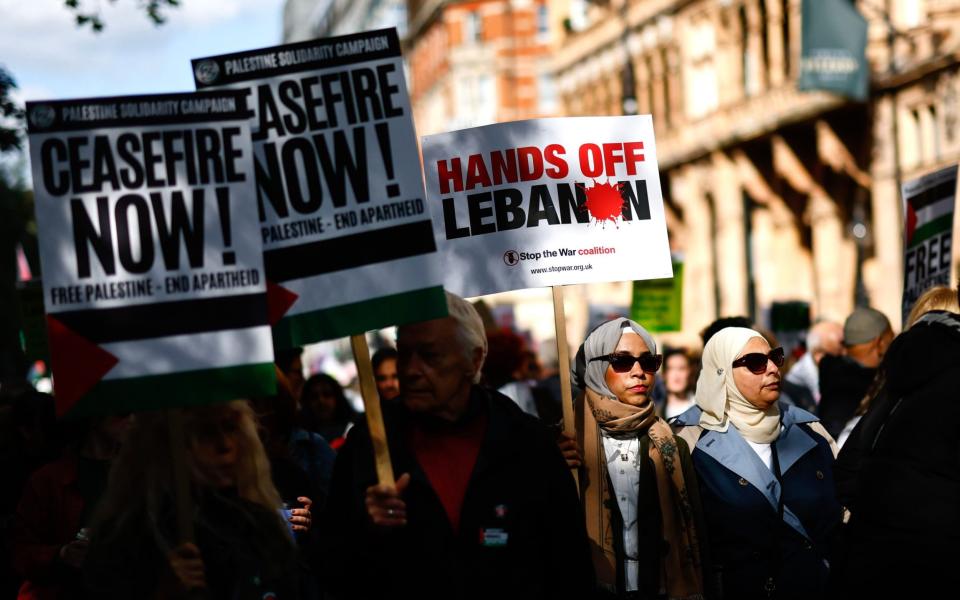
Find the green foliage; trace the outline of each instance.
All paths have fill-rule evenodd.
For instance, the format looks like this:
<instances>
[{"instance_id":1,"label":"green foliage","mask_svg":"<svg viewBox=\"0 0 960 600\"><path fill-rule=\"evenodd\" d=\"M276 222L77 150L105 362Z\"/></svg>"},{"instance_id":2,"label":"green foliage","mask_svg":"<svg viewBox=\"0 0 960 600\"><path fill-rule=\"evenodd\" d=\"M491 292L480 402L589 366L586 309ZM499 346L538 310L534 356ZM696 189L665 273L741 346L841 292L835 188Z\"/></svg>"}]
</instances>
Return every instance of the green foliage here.
<instances>
[{"instance_id":1,"label":"green foliage","mask_svg":"<svg viewBox=\"0 0 960 600\"><path fill-rule=\"evenodd\" d=\"M12 91L17 87L14 78L0 65L0 154L21 149L21 130L24 116L22 109L15 104L12 98Z\"/></svg>"},{"instance_id":2,"label":"green foliage","mask_svg":"<svg viewBox=\"0 0 960 600\"><path fill-rule=\"evenodd\" d=\"M74 13L77 26L82 27L89 26L94 33L99 33L105 28L105 24L101 17L100 7L98 2L96 10L89 11L84 8L84 3L80 0L64 0L65 7ZM138 5L155 25L161 25L166 22L165 9L180 7L180 0L137 0ZM108 0L113 4L118 0Z\"/></svg>"}]
</instances>

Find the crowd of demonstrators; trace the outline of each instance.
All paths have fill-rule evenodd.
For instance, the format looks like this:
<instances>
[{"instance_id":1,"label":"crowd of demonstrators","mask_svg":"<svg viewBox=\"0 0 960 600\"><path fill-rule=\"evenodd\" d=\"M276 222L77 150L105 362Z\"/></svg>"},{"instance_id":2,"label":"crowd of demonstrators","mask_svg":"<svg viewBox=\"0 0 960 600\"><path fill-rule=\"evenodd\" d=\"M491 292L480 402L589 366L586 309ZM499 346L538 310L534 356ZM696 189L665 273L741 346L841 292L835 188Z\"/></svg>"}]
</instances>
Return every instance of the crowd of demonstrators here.
<instances>
[{"instance_id":1,"label":"crowd of demonstrators","mask_svg":"<svg viewBox=\"0 0 960 600\"><path fill-rule=\"evenodd\" d=\"M584 452L588 461L597 456L605 466L606 485L592 485L583 499L588 513L597 510L609 511L606 521L612 524L612 565L598 565L601 589L620 597L657 598L663 590L669 598L702 598L705 590L704 574L703 517L689 451L685 442L675 436L665 421L658 416L650 394L663 358L650 334L637 323L627 319L614 319L595 328L585 340L575 376L580 387L585 390L585 402L596 424L595 431L584 431Z\"/></svg>"},{"instance_id":2,"label":"crowd of demonstrators","mask_svg":"<svg viewBox=\"0 0 960 600\"><path fill-rule=\"evenodd\" d=\"M496 391L477 385L487 351L486 333L475 309L462 299L448 294L449 317L399 327L397 337L402 396L399 404L384 407L384 419L396 486L378 485L369 431L364 423L356 426L337 456L330 500L320 526L324 544L324 582L337 597L377 597L387 594L424 598L490 598L494 597L581 598L592 594L593 580L583 519L574 483L553 437L543 425Z\"/></svg>"},{"instance_id":3,"label":"crowd of demonstrators","mask_svg":"<svg viewBox=\"0 0 960 600\"><path fill-rule=\"evenodd\" d=\"M7 557L19 580L7 576L0 599L185 597L340 599L387 594L466 598L497 596L651 598L862 598L894 594L922 596L960 585L960 572L951 564L960 535L960 454L957 450L955 383L960 374L960 313L957 290L935 287L917 301L898 338L881 312L859 307L842 324L819 322L808 331L807 351L784 377L784 352L774 337L742 317L721 319L706 328L700 365L681 349L657 354L657 343L641 324L621 317L602 324L585 338L571 376L588 428L582 449L571 437L556 437L561 402L532 382L539 374L520 335L485 329L476 311L465 300L448 294L450 317L399 327L397 351L379 350L374 361L396 485L378 484L370 432L332 376L316 375L305 381L299 350L277 352L277 394L213 406L182 409L194 538L183 542L177 527L178 506L168 419L162 413L108 416L54 423L52 397L27 390L9 402L0 419L10 434L0 443L0 463L8 486L1 491ZM603 513L612 527L602 535L607 565L593 562L583 516ZM570 472L584 463L601 466L599 486L582 478L580 499ZM532 392L528 408L503 394L519 383ZM657 407L652 397L661 367L665 402ZM850 435L838 458L830 430Z\"/></svg>"},{"instance_id":4,"label":"crowd of demonstrators","mask_svg":"<svg viewBox=\"0 0 960 600\"><path fill-rule=\"evenodd\" d=\"M380 400L388 402L394 400L399 396L400 392L399 378L397 368L397 361L398 357L396 349L389 347L385 347L376 351L371 358L372 368L377 389Z\"/></svg>"},{"instance_id":5,"label":"crowd of demonstrators","mask_svg":"<svg viewBox=\"0 0 960 600\"><path fill-rule=\"evenodd\" d=\"M362 417L355 411L346 397L343 388L337 380L328 374L320 373L311 376L302 387L302 394L300 398L300 417L302 425L306 430L319 434L335 449L339 449L344 443L348 432Z\"/></svg>"}]
</instances>

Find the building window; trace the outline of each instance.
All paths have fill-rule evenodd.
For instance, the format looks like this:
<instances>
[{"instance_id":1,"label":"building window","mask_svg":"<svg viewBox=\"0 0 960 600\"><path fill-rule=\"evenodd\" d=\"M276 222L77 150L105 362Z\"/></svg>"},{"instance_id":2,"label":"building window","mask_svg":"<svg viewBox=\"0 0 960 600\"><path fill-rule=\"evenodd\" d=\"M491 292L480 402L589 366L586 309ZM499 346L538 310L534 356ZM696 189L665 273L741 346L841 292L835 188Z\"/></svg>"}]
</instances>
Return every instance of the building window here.
<instances>
[{"instance_id":1,"label":"building window","mask_svg":"<svg viewBox=\"0 0 960 600\"><path fill-rule=\"evenodd\" d=\"M924 22L925 5L924 0L897 0L897 4L895 14L895 21L896 25L902 28L912 28L920 26Z\"/></svg>"},{"instance_id":2,"label":"building window","mask_svg":"<svg viewBox=\"0 0 960 600\"><path fill-rule=\"evenodd\" d=\"M550 32L549 15L548 6L545 4L540 4L537 8L537 34L540 39L548 38Z\"/></svg>"},{"instance_id":3,"label":"building window","mask_svg":"<svg viewBox=\"0 0 960 600\"><path fill-rule=\"evenodd\" d=\"M558 101L553 79L551 75L545 74L538 75L538 97L540 112L544 114L551 114L557 112L558 108Z\"/></svg>"},{"instance_id":4,"label":"building window","mask_svg":"<svg viewBox=\"0 0 960 600\"><path fill-rule=\"evenodd\" d=\"M464 21L464 38L467 43L476 43L482 41L482 18L478 11L471 11L466 14Z\"/></svg>"}]
</instances>

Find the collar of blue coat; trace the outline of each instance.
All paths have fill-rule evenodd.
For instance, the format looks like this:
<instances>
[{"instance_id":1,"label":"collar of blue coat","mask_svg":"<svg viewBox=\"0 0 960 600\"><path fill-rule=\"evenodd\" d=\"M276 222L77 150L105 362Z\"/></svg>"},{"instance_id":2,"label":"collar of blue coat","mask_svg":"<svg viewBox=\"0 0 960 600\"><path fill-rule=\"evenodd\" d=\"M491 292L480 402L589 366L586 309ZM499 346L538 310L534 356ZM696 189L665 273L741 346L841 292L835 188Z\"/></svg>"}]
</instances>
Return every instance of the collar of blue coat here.
<instances>
[{"instance_id":1,"label":"collar of blue coat","mask_svg":"<svg viewBox=\"0 0 960 600\"><path fill-rule=\"evenodd\" d=\"M781 486L772 472L733 426L723 433L704 430L694 447L711 457L724 467L741 477L763 494L774 511L778 510ZM775 442L782 476L786 478L790 468L803 456L817 447L817 442L795 424L815 422L819 419L807 411L780 403L782 428L780 436ZM671 423L676 426L698 425L701 412L700 407L694 406L674 419ZM802 535L809 538L798 517L785 504L783 520Z\"/></svg>"}]
</instances>

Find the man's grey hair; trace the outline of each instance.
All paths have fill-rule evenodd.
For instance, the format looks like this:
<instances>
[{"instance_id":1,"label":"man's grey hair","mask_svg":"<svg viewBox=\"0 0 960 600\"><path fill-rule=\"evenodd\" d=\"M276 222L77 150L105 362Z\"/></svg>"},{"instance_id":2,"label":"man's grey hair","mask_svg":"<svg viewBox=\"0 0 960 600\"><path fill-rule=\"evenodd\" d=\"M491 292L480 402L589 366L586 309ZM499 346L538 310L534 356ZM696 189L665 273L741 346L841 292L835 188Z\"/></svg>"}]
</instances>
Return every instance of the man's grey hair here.
<instances>
[{"instance_id":1,"label":"man's grey hair","mask_svg":"<svg viewBox=\"0 0 960 600\"><path fill-rule=\"evenodd\" d=\"M808 352L813 352L821 350L823 345L822 334L815 328L811 328L807 334L806 339L806 347Z\"/></svg>"},{"instance_id":2,"label":"man's grey hair","mask_svg":"<svg viewBox=\"0 0 960 600\"><path fill-rule=\"evenodd\" d=\"M481 352L481 359L473 378L473 383L479 383L481 376L481 372L488 350L488 342L483 322L477 311L469 302L454 294L446 292L447 305L449 316L457 322L457 333L460 344L468 363L472 365L474 350L479 348Z\"/></svg>"}]
</instances>

